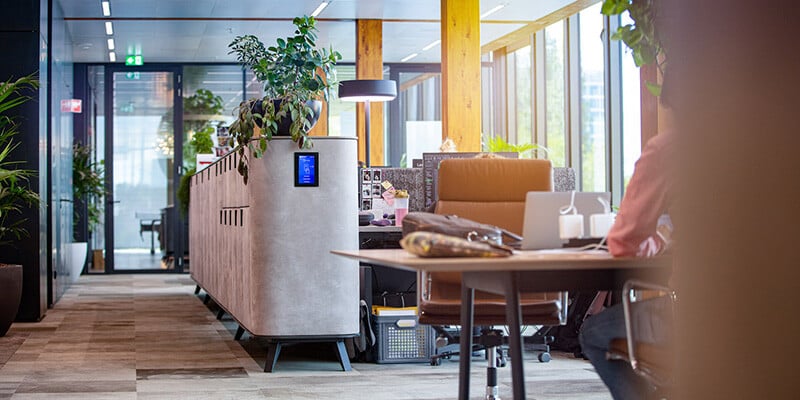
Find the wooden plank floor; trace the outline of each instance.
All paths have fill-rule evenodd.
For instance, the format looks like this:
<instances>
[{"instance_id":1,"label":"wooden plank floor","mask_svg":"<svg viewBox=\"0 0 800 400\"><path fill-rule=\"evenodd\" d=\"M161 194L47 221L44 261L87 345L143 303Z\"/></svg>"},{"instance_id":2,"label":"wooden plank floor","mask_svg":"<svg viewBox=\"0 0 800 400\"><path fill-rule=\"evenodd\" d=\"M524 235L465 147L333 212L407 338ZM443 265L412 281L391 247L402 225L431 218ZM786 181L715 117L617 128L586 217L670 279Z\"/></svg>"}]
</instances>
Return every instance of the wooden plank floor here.
<instances>
[{"instance_id":1,"label":"wooden plank floor","mask_svg":"<svg viewBox=\"0 0 800 400\"><path fill-rule=\"evenodd\" d=\"M7 335L0 339L0 399L296 399L456 399L458 362L446 361L438 367L421 364L390 364L354 363L352 372L341 372L332 347L318 345L292 346L284 351L273 374L262 372L266 357L266 341L246 336L240 343L233 340L236 324L229 318L217 321L215 305L203 305L201 297L193 295L194 284L187 275L124 275L82 276L40 323L15 323ZM527 397L537 399L610 399L608 393L588 362L554 352L552 362L540 365L531 353L525 363ZM474 361L472 372L472 398L483 398L486 362ZM511 399L510 368L500 368L500 397Z\"/></svg>"}]
</instances>

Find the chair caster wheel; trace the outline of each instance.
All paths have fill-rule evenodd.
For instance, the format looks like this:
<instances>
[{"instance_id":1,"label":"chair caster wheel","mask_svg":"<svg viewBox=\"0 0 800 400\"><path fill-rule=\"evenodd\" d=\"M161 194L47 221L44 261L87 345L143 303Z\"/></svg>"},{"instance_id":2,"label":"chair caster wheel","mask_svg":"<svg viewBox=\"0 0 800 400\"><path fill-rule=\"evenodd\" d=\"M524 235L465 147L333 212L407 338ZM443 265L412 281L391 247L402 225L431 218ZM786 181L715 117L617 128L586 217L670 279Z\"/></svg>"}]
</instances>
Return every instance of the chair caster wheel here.
<instances>
[{"instance_id":1,"label":"chair caster wheel","mask_svg":"<svg viewBox=\"0 0 800 400\"><path fill-rule=\"evenodd\" d=\"M432 358L430 361L430 365L433 366L440 366L441 364L441 358Z\"/></svg>"},{"instance_id":2,"label":"chair caster wheel","mask_svg":"<svg viewBox=\"0 0 800 400\"><path fill-rule=\"evenodd\" d=\"M537 357L539 362L544 363L551 361L551 357L550 353L539 353Z\"/></svg>"}]
</instances>

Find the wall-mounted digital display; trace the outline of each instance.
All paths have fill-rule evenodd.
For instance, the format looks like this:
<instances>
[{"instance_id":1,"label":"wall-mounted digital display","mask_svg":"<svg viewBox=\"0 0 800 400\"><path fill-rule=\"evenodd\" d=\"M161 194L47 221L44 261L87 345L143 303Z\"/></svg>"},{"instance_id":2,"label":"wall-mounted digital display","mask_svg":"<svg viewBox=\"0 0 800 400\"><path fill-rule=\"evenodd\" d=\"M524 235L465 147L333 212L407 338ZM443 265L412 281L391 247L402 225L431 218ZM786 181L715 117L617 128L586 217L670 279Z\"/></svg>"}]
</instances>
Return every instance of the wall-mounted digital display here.
<instances>
[{"instance_id":1,"label":"wall-mounted digital display","mask_svg":"<svg viewBox=\"0 0 800 400\"><path fill-rule=\"evenodd\" d=\"M294 187L315 187L319 186L318 172L319 158L319 154L316 152L296 152L294 155L294 176L295 178Z\"/></svg>"}]
</instances>

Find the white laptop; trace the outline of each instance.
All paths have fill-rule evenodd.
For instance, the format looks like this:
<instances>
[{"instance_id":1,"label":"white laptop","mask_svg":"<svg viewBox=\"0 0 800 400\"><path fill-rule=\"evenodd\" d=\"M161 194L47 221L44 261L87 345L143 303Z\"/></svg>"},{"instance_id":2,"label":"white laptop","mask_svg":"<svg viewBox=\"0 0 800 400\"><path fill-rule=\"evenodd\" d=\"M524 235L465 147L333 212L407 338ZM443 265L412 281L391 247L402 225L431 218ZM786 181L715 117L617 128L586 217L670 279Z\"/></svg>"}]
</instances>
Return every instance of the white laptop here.
<instances>
[{"instance_id":1,"label":"white laptop","mask_svg":"<svg viewBox=\"0 0 800 400\"><path fill-rule=\"evenodd\" d=\"M561 248L566 241L559 238L559 223L560 209L571 204L572 192L539 192L533 191L527 193L525 205L523 228L523 238L520 248L524 250L533 250ZM589 226L590 215L604 213L604 206L597 198L601 198L610 203L610 192L575 192L574 204L577 209L577 213L584 215L584 237L588 237L590 231Z\"/></svg>"}]
</instances>

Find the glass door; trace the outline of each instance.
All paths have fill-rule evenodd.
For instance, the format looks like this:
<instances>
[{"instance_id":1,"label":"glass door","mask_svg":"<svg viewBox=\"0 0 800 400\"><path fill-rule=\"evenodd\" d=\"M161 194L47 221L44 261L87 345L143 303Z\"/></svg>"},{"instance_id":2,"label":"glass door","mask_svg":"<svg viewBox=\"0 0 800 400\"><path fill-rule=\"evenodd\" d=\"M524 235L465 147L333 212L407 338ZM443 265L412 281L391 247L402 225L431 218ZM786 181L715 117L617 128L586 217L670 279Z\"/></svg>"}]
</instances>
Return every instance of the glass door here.
<instances>
[{"instance_id":1,"label":"glass door","mask_svg":"<svg viewBox=\"0 0 800 400\"><path fill-rule=\"evenodd\" d=\"M182 216L176 210L176 190L182 163L182 148L173 144L182 142L182 119L174 116L183 114L180 100L181 72L179 67L149 68L108 67L105 74L106 99L105 148L106 187L107 191L105 235L105 262L106 272L166 271L183 272L184 252Z\"/></svg>"}]
</instances>

